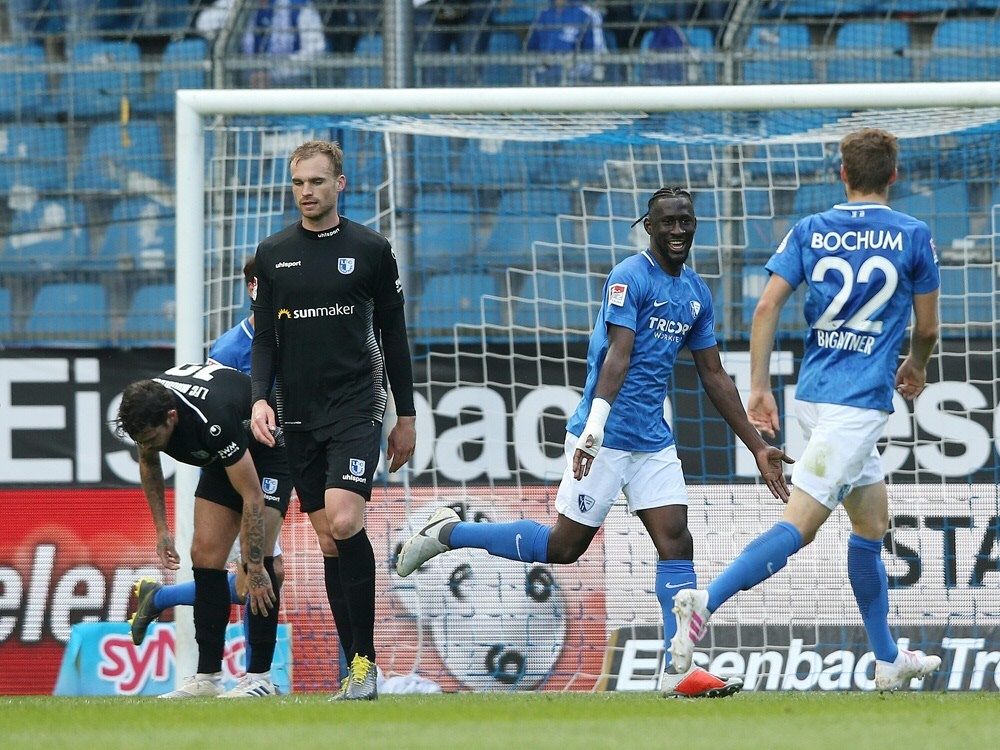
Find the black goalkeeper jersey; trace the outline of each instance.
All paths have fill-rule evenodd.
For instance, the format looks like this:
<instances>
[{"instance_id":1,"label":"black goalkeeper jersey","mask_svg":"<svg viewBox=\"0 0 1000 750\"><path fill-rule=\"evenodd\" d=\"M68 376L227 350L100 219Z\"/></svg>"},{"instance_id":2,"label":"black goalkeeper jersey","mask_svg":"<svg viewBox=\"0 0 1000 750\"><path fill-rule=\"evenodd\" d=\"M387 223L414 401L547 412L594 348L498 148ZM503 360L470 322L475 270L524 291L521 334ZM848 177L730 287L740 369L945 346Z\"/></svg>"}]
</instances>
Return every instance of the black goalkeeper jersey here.
<instances>
[{"instance_id":1,"label":"black goalkeeper jersey","mask_svg":"<svg viewBox=\"0 0 1000 750\"><path fill-rule=\"evenodd\" d=\"M256 327L254 347L276 345L273 373L258 372L255 358L253 376L255 386L269 386L274 376L280 423L290 431L312 430L350 416L382 421L387 401L385 365L374 323L380 311L402 307L404 300L396 261L388 240L377 232L341 217L339 226L320 233L304 229L299 222L261 241L256 254L257 297L253 304Z\"/></svg>"},{"instance_id":2,"label":"black goalkeeper jersey","mask_svg":"<svg viewBox=\"0 0 1000 750\"><path fill-rule=\"evenodd\" d=\"M173 391L178 415L178 422L163 452L182 463L202 467L217 463L223 466L234 465L249 447L250 436L244 424L251 416L251 382L249 377L237 370L220 365L199 363L175 366L153 379Z\"/></svg>"}]
</instances>

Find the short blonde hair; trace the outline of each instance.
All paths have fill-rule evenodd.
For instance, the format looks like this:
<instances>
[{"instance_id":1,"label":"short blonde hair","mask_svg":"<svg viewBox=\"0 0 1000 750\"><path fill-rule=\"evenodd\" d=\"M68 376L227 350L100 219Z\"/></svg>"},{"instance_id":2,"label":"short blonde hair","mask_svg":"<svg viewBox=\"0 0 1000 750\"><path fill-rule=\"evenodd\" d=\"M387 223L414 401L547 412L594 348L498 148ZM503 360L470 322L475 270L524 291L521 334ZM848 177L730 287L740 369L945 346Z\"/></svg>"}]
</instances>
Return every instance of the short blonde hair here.
<instances>
[{"instance_id":1,"label":"short blonde hair","mask_svg":"<svg viewBox=\"0 0 1000 750\"><path fill-rule=\"evenodd\" d=\"M343 173L344 152L338 142L322 140L312 140L297 147L290 157L289 166L291 167L301 160L308 159L318 155L325 155L329 158L334 176L339 178Z\"/></svg>"}]
</instances>

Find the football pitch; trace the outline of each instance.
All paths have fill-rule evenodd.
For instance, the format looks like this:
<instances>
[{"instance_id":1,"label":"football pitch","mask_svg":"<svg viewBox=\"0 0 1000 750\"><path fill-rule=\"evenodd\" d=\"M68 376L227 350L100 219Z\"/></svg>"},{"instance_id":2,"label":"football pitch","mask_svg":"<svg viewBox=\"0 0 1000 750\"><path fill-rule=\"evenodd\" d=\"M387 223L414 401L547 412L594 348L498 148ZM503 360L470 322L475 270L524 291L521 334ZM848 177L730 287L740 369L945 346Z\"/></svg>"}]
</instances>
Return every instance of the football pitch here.
<instances>
[{"instance_id":1,"label":"football pitch","mask_svg":"<svg viewBox=\"0 0 1000 750\"><path fill-rule=\"evenodd\" d=\"M100 698L0 697L0 746L14 750L85 750L215 748L226 750L305 750L316 748L428 750L447 748L511 750L609 748L640 750L647 748L806 748L810 750L865 748L960 748L970 750L997 746L995 723L1000 707L1000 693L904 693L888 695L848 693L745 693L725 700L665 700L657 694L591 694L533 693L384 696L374 703L328 703L326 695L287 696L260 700L212 700L165 701L154 698Z\"/></svg>"}]
</instances>

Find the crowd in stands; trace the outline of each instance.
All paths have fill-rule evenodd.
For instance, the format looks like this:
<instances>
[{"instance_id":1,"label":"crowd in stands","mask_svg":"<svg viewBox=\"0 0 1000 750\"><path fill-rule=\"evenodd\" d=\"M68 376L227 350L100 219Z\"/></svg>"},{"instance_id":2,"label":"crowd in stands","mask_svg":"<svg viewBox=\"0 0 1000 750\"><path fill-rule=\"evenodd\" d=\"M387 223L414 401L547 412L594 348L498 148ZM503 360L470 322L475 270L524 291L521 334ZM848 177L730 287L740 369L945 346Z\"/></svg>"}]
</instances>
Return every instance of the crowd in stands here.
<instances>
[{"instance_id":1,"label":"crowd in stands","mask_svg":"<svg viewBox=\"0 0 1000 750\"><path fill-rule=\"evenodd\" d=\"M50 275L72 267L78 280L115 278L105 286L111 309L169 304L174 242L173 213L172 122L176 88L296 86L381 86L383 4L378 0L11 0L0 4L0 275L37 273L33 281L0 282L0 347L11 326L5 306L26 310ZM583 84L780 83L788 82L1000 79L1000 0L830 0L826 1L762 0L753 18L736 18L731 2L645 2L641 0L413 0L417 86L510 86ZM466 150L452 159L463 178L496 185L536 185L554 175L569 185L582 185L595 164L559 153L521 154L510 141ZM910 179L926 174L941 182L936 196L960 196L940 216L963 217L967 201L981 214L993 199L990 190L968 187L979 156L964 151L968 163L948 158L943 139L940 158L914 167ZM814 179L809 166L823 166L823 157L800 147L785 160L772 157L765 169L747 158L743 167L749 181L763 173L771 186ZM536 238L556 240L556 223L534 226L526 220L482 241L498 267L510 261L510 244L526 247ZM711 154L677 158L678 180L696 189L713 187ZM449 161L418 149L419 178L434 187L450 180ZM441 235L454 238L469 221L455 221L453 204L441 212ZM598 231L618 237L619 227L576 228L577 240L591 244ZM948 237L963 238L969 228L946 226ZM422 229L431 238L434 224L425 212ZM484 205L478 201L466 209L482 217ZM155 288L136 295L134 280ZM554 207L546 216L579 210ZM760 244L769 249L775 238L766 236ZM122 270L136 273L127 286ZM504 205L487 209L505 217ZM451 254L440 265L454 265Z\"/></svg>"}]
</instances>

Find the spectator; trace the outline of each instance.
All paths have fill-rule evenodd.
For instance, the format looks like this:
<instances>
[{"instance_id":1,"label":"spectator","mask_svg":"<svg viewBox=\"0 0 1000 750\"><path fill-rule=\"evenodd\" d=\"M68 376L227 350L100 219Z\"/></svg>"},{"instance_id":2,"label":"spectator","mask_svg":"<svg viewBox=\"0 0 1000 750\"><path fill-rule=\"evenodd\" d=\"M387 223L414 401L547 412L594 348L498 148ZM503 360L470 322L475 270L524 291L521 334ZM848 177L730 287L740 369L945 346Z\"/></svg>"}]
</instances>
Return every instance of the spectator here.
<instances>
[{"instance_id":1,"label":"spectator","mask_svg":"<svg viewBox=\"0 0 1000 750\"><path fill-rule=\"evenodd\" d=\"M97 0L8 0L8 16L11 35L16 41L27 41L36 35L53 34L64 34L72 36L95 31L98 27L98 15Z\"/></svg>"},{"instance_id":2,"label":"spectator","mask_svg":"<svg viewBox=\"0 0 1000 750\"><path fill-rule=\"evenodd\" d=\"M417 52L442 54L455 52L461 54L481 53L486 51L488 39L487 25L490 12L490 3L483 0L414 0L414 47ZM422 83L426 86L443 86L447 84L444 67L434 66L423 69ZM476 85L476 66L459 64L456 83L463 85Z\"/></svg>"},{"instance_id":3,"label":"spectator","mask_svg":"<svg viewBox=\"0 0 1000 750\"><path fill-rule=\"evenodd\" d=\"M259 0L259 6L250 16L242 34L241 49L246 58L261 57L260 68L249 72L248 82L251 87L260 88L271 86L305 86L311 81L311 72L307 63L324 54L327 48L322 19L311 0ZM201 12L196 20L196 30L211 41L225 27L234 8L234 0L218 0Z\"/></svg>"},{"instance_id":4,"label":"spectator","mask_svg":"<svg viewBox=\"0 0 1000 750\"><path fill-rule=\"evenodd\" d=\"M552 4L540 11L532 25L527 41L528 51L572 54L583 52L602 53L607 51L601 14L578 0L552 0ZM603 68L587 60L576 59L568 66L564 65L544 64L535 69L533 82L540 85L556 85L564 83L600 80L603 76Z\"/></svg>"}]
</instances>

